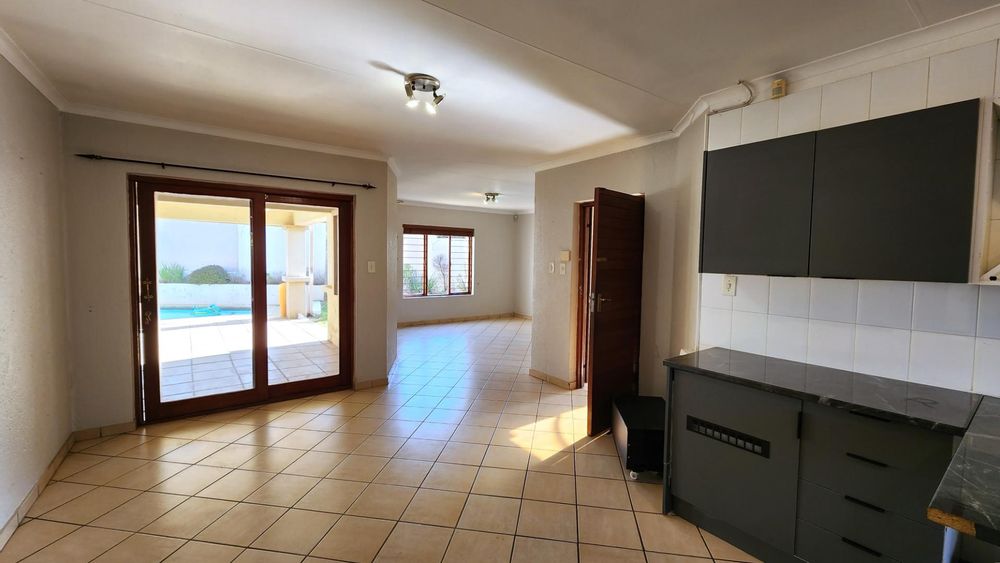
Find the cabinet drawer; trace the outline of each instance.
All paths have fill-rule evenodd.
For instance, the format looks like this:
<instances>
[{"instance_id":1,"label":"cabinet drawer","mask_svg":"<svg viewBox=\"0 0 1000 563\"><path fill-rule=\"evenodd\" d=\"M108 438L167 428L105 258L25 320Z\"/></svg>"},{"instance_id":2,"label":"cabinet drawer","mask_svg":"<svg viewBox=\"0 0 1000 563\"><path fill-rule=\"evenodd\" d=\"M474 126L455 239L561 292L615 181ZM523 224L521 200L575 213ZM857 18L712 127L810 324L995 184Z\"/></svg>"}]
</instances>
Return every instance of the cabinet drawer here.
<instances>
[{"instance_id":1,"label":"cabinet drawer","mask_svg":"<svg viewBox=\"0 0 1000 563\"><path fill-rule=\"evenodd\" d=\"M861 499L838 493L824 487L805 481L800 481L798 517L840 536L845 537L893 558L914 563L936 563L940 562L943 537L943 528L930 523L924 524L916 522L880 508Z\"/></svg>"},{"instance_id":2,"label":"cabinet drawer","mask_svg":"<svg viewBox=\"0 0 1000 563\"><path fill-rule=\"evenodd\" d=\"M795 555L810 563L884 563L897 561L885 554L854 540L839 536L803 520L798 520L795 547Z\"/></svg>"}]
</instances>

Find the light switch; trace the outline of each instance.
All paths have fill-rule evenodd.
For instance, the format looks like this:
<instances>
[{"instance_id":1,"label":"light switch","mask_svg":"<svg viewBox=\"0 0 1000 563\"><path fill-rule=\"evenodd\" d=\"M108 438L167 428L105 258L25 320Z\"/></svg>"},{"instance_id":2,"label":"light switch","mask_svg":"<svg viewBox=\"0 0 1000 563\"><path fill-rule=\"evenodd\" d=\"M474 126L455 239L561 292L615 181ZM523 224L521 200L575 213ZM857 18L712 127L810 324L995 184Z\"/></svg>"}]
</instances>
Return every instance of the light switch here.
<instances>
[{"instance_id":1,"label":"light switch","mask_svg":"<svg viewBox=\"0 0 1000 563\"><path fill-rule=\"evenodd\" d=\"M368 261L367 264L367 269L368 273L375 273L376 271L376 265L375 261Z\"/></svg>"},{"instance_id":2,"label":"light switch","mask_svg":"<svg viewBox=\"0 0 1000 563\"><path fill-rule=\"evenodd\" d=\"M548 273L551 274L555 272L555 266L554 262L550 262L548 265Z\"/></svg>"},{"instance_id":3,"label":"light switch","mask_svg":"<svg viewBox=\"0 0 1000 563\"><path fill-rule=\"evenodd\" d=\"M567 270L566 268L566 264L567 263L563 262L559 264L559 274L561 275L565 275Z\"/></svg>"},{"instance_id":4,"label":"light switch","mask_svg":"<svg viewBox=\"0 0 1000 563\"><path fill-rule=\"evenodd\" d=\"M561 252L560 250L560 255L559 260L562 262L569 262L571 257L570 251L568 250L562 250Z\"/></svg>"},{"instance_id":5,"label":"light switch","mask_svg":"<svg viewBox=\"0 0 1000 563\"><path fill-rule=\"evenodd\" d=\"M735 296L736 294L737 276L733 275L725 275L723 278L722 294L726 296Z\"/></svg>"}]
</instances>

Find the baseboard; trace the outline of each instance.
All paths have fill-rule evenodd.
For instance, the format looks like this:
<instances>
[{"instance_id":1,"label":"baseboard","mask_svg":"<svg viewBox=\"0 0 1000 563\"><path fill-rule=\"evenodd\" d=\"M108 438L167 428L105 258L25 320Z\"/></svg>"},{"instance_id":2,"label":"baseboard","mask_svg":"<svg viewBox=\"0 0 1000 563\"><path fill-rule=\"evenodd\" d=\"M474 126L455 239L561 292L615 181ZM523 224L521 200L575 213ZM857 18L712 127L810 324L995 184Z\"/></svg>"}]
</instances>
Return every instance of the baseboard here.
<instances>
[{"instance_id":1,"label":"baseboard","mask_svg":"<svg viewBox=\"0 0 1000 563\"><path fill-rule=\"evenodd\" d=\"M530 315L519 313L514 313L512 317L524 320L532 320L532 315Z\"/></svg>"},{"instance_id":2,"label":"baseboard","mask_svg":"<svg viewBox=\"0 0 1000 563\"><path fill-rule=\"evenodd\" d=\"M136 429L136 424L133 420L129 422L119 423L105 426L74 431L73 435L76 441L80 441L109 436L130 432Z\"/></svg>"},{"instance_id":3,"label":"baseboard","mask_svg":"<svg viewBox=\"0 0 1000 563\"><path fill-rule=\"evenodd\" d=\"M19 524L23 521L31 507L44 490L54 474L76 441L75 433L70 433L65 442L39 478L20 503L16 511L0 529L0 551L13 534Z\"/></svg>"},{"instance_id":4,"label":"baseboard","mask_svg":"<svg viewBox=\"0 0 1000 563\"><path fill-rule=\"evenodd\" d=\"M574 382L570 382L535 369L529 369L529 375L537 379L568 390L575 389Z\"/></svg>"},{"instance_id":5,"label":"baseboard","mask_svg":"<svg viewBox=\"0 0 1000 563\"><path fill-rule=\"evenodd\" d=\"M517 317L516 313L502 313L500 314L494 314L459 317L438 319L414 321L401 321L397 323L397 328L404 328L408 327L465 322L485 320L491 320Z\"/></svg>"},{"instance_id":6,"label":"baseboard","mask_svg":"<svg viewBox=\"0 0 1000 563\"><path fill-rule=\"evenodd\" d=\"M353 389L357 391L388 385L388 377L382 377L384 378L379 378L357 382L354 383Z\"/></svg>"}]
</instances>

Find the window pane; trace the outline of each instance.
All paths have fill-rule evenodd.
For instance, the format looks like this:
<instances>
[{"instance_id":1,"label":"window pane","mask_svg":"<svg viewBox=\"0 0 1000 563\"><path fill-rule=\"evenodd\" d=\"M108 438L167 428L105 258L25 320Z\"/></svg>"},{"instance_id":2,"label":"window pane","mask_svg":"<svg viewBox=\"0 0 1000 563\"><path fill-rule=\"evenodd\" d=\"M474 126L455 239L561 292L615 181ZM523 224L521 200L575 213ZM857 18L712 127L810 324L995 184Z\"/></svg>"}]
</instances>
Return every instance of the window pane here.
<instances>
[{"instance_id":1,"label":"window pane","mask_svg":"<svg viewBox=\"0 0 1000 563\"><path fill-rule=\"evenodd\" d=\"M470 273L471 269L470 258L470 246L472 242L470 237L454 236L451 239L450 273L451 287L451 293L456 294L470 293Z\"/></svg>"},{"instance_id":2,"label":"window pane","mask_svg":"<svg viewBox=\"0 0 1000 563\"><path fill-rule=\"evenodd\" d=\"M418 296L424 294L424 235L405 234L403 238L403 296Z\"/></svg>"},{"instance_id":3,"label":"window pane","mask_svg":"<svg viewBox=\"0 0 1000 563\"><path fill-rule=\"evenodd\" d=\"M444 295L448 294L449 267L449 236L433 235L427 235L428 243L428 256L427 295Z\"/></svg>"}]
</instances>

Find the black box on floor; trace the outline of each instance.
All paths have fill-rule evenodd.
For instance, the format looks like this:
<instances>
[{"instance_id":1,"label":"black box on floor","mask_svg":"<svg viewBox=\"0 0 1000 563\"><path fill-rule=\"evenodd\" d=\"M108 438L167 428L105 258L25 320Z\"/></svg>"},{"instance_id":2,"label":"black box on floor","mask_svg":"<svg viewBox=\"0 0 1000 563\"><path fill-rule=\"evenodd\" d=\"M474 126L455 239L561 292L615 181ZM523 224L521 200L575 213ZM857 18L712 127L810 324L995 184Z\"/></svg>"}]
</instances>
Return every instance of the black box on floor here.
<instances>
[{"instance_id":1,"label":"black box on floor","mask_svg":"<svg viewBox=\"0 0 1000 563\"><path fill-rule=\"evenodd\" d=\"M633 472L632 478L636 479L638 473L652 470L662 475L663 467L663 457L665 414L665 401L659 397L633 396L620 396L613 401L612 432L619 455L624 462L627 469Z\"/></svg>"}]
</instances>

